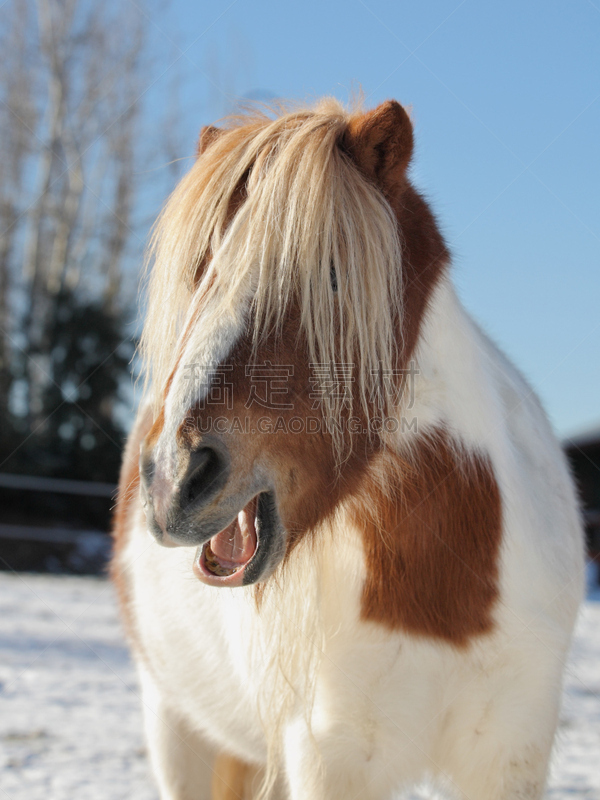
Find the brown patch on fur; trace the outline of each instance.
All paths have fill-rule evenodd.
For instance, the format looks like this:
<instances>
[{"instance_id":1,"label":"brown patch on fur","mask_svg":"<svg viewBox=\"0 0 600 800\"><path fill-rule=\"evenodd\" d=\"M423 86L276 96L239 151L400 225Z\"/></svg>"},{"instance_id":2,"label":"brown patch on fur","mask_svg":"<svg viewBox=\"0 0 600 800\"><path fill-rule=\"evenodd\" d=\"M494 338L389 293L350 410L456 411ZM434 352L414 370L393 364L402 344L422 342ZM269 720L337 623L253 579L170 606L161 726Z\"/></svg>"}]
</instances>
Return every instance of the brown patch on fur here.
<instances>
[{"instance_id":1,"label":"brown patch on fur","mask_svg":"<svg viewBox=\"0 0 600 800\"><path fill-rule=\"evenodd\" d=\"M430 434L420 436L412 452L404 461L388 452L386 470L392 477L387 491L373 482L352 510L354 522L362 530L367 572L362 599L362 619L414 634L442 639L459 646L466 644L471 637L489 632L493 624L491 612L498 595L498 557L501 538L501 499L491 464L484 455L457 452L444 429L436 429Z\"/></svg>"},{"instance_id":2,"label":"brown patch on fur","mask_svg":"<svg viewBox=\"0 0 600 800\"><path fill-rule=\"evenodd\" d=\"M403 337L402 360L404 368L412 356L418 340L421 327L433 290L442 276L448 265L450 256L434 216L425 199L408 183L402 192L392 205L398 219L403 243L403 262L402 281L404 302L403 309L402 331Z\"/></svg>"},{"instance_id":3,"label":"brown patch on fur","mask_svg":"<svg viewBox=\"0 0 600 800\"><path fill-rule=\"evenodd\" d=\"M211 800L251 800L251 782L256 772L255 768L229 754L222 752L217 756L213 769L213 776L211 790Z\"/></svg>"},{"instance_id":4,"label":"brown patch on fur","mask_svg":"<svg viewBox=\"0 0 600 800\"><path fill-rule=\"evenodd\" d=\"M139 498L139 456L140 444L148 432L152 419L151 413L148 409L145 413L139 415L125 447L120 476L112 530L113 542L113 554L110 567L110 576L116 588L121 614L127 634L132 642L136 641L133 618L130 608L130 595L126 572L123 563L123 553L129 539L132 511Z\"/></svg>"}]
</instances>

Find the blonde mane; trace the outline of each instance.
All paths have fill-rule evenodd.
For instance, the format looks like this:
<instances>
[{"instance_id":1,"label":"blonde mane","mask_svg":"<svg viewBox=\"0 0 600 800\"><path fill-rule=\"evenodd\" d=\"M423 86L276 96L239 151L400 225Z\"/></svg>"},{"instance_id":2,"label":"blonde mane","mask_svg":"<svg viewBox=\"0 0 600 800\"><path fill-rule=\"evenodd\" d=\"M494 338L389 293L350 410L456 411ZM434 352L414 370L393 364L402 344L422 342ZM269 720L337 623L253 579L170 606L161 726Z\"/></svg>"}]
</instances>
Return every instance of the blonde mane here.
<instances>
[{"instance_id":1,"label":"blonde mane","mask_svg":"<svg viewBox=\"0 0 600 800\"><path fill-rule=\"evenodd\" d=\"M335 99L324 99L312 108L279 111L275 119L257 110L225 120L221 133L199 158L171 195L155 226L149 251L150 274L148 311L141 344L146 373L158 404L176 360L177 344L185 318L211 296L225 309L235 305L242 292L253 291L251 326L255 343L280 332L292 299L300 311L300 327L306 338L311 364L354 364L355 396L366 413L372 406L373 377L396 366L401 313L401 250L397 221L382 192L364 177L340 144L349 123L358 110L348 111ZM338 291L333 290L330 278L334 269ZM198 281L200 264L206 266Z\"/></svg>"}]
</instances>

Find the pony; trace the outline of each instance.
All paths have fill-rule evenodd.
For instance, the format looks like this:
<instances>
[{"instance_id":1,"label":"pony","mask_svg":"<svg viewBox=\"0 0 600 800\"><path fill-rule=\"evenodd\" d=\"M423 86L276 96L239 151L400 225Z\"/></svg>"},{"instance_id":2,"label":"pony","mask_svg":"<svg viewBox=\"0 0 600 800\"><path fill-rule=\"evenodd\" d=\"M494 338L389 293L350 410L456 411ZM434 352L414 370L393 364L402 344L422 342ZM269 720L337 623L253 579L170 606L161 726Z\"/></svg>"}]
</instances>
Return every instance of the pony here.
<instances>
[{"instance_id":1,"label":"pony","mask_svg":"<svg viewBox=\"0 0 600 800\"><path fill-rule=\"evenodd\" d=\"M430 208L408 178L414 131L407 111L394 100L369 111L324 99L311 106L248 110L202 130L196 159L163 208L150 241L148 304L141 345L147 379L145 396L125 450L115 522L113 576L139 673L149 755L162 800L285 798L292 800L388 800L425 781L454 797L476 800L540 800L557 724L563 670L582 590L583 538L576 498L564 457L531 387L464 311L451 282L449 252Z\"/></svg>"}]
</instances>

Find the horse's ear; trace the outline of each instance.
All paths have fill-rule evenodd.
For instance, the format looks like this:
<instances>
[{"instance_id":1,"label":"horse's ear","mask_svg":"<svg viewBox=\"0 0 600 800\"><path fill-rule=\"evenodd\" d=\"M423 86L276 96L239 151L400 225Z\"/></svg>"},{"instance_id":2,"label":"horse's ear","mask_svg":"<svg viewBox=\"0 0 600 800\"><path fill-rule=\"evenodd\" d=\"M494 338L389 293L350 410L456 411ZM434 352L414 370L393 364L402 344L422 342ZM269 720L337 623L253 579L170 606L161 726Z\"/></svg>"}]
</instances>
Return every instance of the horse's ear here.
<instances>
[{"instance_id":1,"label":"horse's ear","mask_svg":"<svg viewBox=\"0 0 600 800\"><path fill-rule=\"evenodd\" d=\"M390 100L383 103L371 112L352 117L344 134L341 143L342 147L350 156L365 176L377 183L387 194L393 195L404 182L406 171L413 151L413 131L411 122L405 109L396 101Z\"/></svg>"},{"instance_id":2,"label":"horse's ear","mask_svg":"<svg viewBox=\"0 0 600 800\"><path fill-rule=\"evenodd\" d=\"M220 136L222 132L219 128L210 125L202 127L196 149L196 157L198 157L207 150L210 145Z\"/></svg>"}]
</instances>

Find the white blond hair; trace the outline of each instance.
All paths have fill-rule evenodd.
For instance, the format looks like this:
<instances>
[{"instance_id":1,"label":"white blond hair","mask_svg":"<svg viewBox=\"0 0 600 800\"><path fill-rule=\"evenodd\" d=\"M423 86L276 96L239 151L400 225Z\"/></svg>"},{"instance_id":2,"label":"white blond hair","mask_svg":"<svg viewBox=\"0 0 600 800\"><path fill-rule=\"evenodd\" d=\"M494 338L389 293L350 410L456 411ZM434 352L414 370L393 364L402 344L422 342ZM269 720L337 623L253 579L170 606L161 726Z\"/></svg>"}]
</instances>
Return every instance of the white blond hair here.
<instances>
[{"instance_id":1,"label":"white blond hair","mask_svg":"<svg viewBox=\"0 0 600 800\"><path fill-rule=\"evenodd\" d=\"M275 119L255 111L225 120L225 127L174 190L155 226L150 247L149 301L141 348L157 404L176 359L177 341L189 310L209 296L217 297L224 310L235 305L241 290L251 281L253 294L251 327L255 345L268 335L280 333L292 300L300 310L300 330L306 337L310 364L355 364L358 404L368 415L374 376L394 368L398 352L401 311L401 250L397 220L382 192L361 173L341 144L350 120L359 111L348 111L335 99L327 98L310 108L281 110ZM332 287L332 274L337 282L337 291Z\"/></svg>"}]
</instances>

